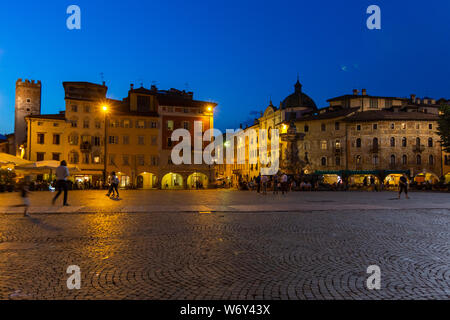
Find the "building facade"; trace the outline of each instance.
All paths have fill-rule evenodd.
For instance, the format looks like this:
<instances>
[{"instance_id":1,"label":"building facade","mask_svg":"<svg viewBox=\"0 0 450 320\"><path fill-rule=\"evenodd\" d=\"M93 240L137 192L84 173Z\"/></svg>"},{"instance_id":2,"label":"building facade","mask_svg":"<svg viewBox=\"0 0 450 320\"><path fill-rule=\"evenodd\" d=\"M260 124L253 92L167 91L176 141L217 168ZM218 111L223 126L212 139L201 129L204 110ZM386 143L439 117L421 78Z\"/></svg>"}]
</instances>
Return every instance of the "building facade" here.
<instances>
[{"instance_id":1,"label":"building facade","mask_svg":"<svg viewBox=\"0 0 450 320\"><path fill-rule=\"evenodd\" d=\"M360 94L358 90L353 90L353 94L329 99L329 107L318 109L310 101L306 108L299 104L284 108L284 102L277 108L270 105L250 129L254 130L275 128L279 129L282 138L280 144L280 165L286 160L286 143L283 138L290 122L295 124L295 131L298 136L297 143L298 161L304 175L314 174L323 176L326 183L338 183L342 180L351 185L363 184L370 177L376 178L376 182L396 185L400 176L405 174L418 183L435 183L449 172L444 163L449 163L450 158L443 155L436 130L439 113L439 103L429 98L419 99L413 95L409 98L370 96L364 88ZM223 172L235 182L239 179L250 181L259 174L259 170L254 170L250 164L234 164L218 166L218 172ZM250 148L244 143L246 158L247 162ZM301 92L301 86L297 81L295 93ZM236 153L241 152L237 142ZM286 172L282 164L280 170ZM289 96L285 101L293 98Z\"/></svg>"},{"instance_id":2,"label":"building facade","mask_svg":"<svg viewBox=\"0 0 450 320\"><path fill-rule=\"evenodd\" d=\"M170 133L177 128L194 128L194 121L201 121L205 130L213 127L213 114L215 103L193 100L193 94L173 89L167 91L158 89L154 86L150 89L131 87L126 98L119 100L107 99L107 86L84 82L64 82L65 96L65 111L54 115L30 115L26 117L28 125L26 158L33 161L50 160L65 160L81 169L72 176L76 183L100 186L113 170L119 176L120 186L146 189L159 188L169 189L198 187L201 179L201 187L207 187L214 177L213 168L205 164L175 166L170 163L171 148L176 144L170 141Z\"/></svg>"}]
</instances>

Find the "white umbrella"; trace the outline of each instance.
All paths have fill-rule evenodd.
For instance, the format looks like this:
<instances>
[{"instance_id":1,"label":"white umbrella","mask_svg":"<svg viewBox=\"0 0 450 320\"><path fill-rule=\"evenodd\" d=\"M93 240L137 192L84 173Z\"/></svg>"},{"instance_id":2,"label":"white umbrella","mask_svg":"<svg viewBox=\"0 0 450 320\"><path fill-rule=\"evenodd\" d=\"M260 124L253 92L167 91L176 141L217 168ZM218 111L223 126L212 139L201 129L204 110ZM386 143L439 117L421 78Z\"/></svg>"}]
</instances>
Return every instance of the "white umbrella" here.
<instances>
[{"instance_id":1,"label":"white umbrella","mask_svg":"<svg viewBox=\"0 0 450 320\"><path fill-rule=\"evenodd\" d=\"M43 161L39 161L22 165L16 166L17 171L18 170L31 171L39 171L54 170L60 166L60 162L55 160L45 160ZM81 171L77 166L73 165L68 165L68 168L71 173L74 172L79 172Z\"/></svg>"},{"instance_id":2,"label":"white umbrella","mask_svg":"<svg viewBox=\"0 0 450 320\"><path fill-rule=\"evenodd\" d=\"M19 165L24 165L31 164L31 161L26 160L19 157L14 156L9 154L4 153L0 153L0 165L6 165L10 164Z\"/></svg>"}]
</instances>

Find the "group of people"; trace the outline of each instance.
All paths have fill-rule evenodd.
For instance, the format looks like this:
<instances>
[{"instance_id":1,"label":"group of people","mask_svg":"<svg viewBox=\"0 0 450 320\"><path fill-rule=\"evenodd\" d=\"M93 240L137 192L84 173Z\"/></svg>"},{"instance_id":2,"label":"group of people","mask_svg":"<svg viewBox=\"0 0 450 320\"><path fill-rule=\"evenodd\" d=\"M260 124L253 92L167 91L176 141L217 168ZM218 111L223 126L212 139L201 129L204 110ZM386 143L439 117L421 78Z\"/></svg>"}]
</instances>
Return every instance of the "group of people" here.
<instances>
[{"instance_id":1,"label":"group of people","mask_svg":"<svg viewBox=\"0 0 450 320\"><path fill-rule=\"evenodd\" d=\"M64 159L60 164L56 170L56 179L55 188L57 192L52 199L52 205L54 205L56 201L60 196L63 192L63 206L69 206L68 201L68 177L71 175L67 166L67 163ZM22 204L17 205L13 207L24 207L24 216L29 216L29 212L30 202L29 198L30 190L30 186L29 177L25 177L25 178L20 184L20 193L22 200ZM112 192L112 197L119 198L119 193L118 188L120 181L114 172L112 172L109 181L109 189L106 195L109 197Z\"/></svg>"},{"instance_id":2,"label":"group of people","mask_svg":"<svg viewBox=\"0 0 450 320\"><path fill-rule=\"evenodd\" d=\"M283 173L279 175L274 175L271 182L273 187L273 194L277 194L281 191L282 194L287 194L290 188L288 181L288 176L284 173ZM267 189L270 182L270 180L268 176L259 174L255 179L256 189L258 193L267 194Z\"/></svg>"}]
</instances>

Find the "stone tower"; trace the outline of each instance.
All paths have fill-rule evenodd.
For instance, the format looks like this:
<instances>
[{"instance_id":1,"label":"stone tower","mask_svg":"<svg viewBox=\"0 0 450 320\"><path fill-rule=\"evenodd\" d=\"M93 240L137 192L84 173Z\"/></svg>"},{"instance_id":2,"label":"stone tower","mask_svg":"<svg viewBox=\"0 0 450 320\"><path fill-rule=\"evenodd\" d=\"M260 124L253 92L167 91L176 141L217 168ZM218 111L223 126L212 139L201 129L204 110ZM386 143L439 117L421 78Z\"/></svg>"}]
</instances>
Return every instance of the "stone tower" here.
<instances>
[{"instance_id":1,"label":"stone tower","mask_svg":"<svg viewBox=\"0 0 450 320\"><path fill-rule=\"evenodd\" d=\"M16 82L15 103L15 125L14 132L15 136L14 149L15 147L14 153L20 157L20 146L25 144L27 137L27 126L25 117L31 115L39 115L41 111L41 81L27 80L23 81L19 78Z\"/></svg>"}]
</instances>

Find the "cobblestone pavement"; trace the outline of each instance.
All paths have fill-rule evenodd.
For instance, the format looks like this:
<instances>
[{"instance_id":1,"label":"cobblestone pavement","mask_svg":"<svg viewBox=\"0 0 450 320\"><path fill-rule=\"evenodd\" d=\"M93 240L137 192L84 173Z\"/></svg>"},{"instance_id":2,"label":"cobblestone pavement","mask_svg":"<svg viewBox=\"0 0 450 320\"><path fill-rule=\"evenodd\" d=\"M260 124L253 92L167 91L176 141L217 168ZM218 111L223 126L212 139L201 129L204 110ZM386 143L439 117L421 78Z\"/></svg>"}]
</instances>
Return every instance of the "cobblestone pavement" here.
<instances>
[{"instance_id":1,"label":"cobblestone pavement","mask_svg":"<svg viewBox=\"0 0 450 320\"><path fill-rule=\"evenodd\" d=\"M111 213L124 212L189 212L206 211L229 212L262 212L328 210L346 210L375 209L385 210L410 209L434 209L450 208L450 193L422 192L411 192L409 200L398 200L396 192L292 192L285 196L280 194L274 195L270 192L266 195L257 194L256 192L227 190L177 191L148 190L132 191L121 191L121 199L114 201L105 196L105 191L75 191L69 192L69 199L70 207L61 207L62 199L58 200L59 205L51 207L51 199L54 193L48 192L33 192L31 196L31 212L38 213L90 213L107 212ZM21 200L17 193L0 193L0 215L21 212L21 208L10 208L11 205L18 204Z\"/></svg>"},{"instance_id":2,"label":"cobblestone pavement","mask_svg":"<svg viewBox=\"0 0 450 320\"><path fill-rule=\"evenodd\" d=\"M155 212L85 213L35 214L30 219L17 214L0 215L0 298L7 299L303 299L450 299L450 209L422 209L386 210L362 209L356 210L340 210L269 212L217 212L209 213L187 212ZM381 290L366 289L367 267L374 264L381 268ZM66 269L69 265L78 265L81 269L81 290L68 290ZM157 193L164 205L176 196ZM356 202L369 195L365 193L353 193ZM229 193L221 197L235 197L240 200L241 194ZM185 204L193 205L196 195ZM316 201L315 195L309 200Z\"/></svg>"}]
</instances>

